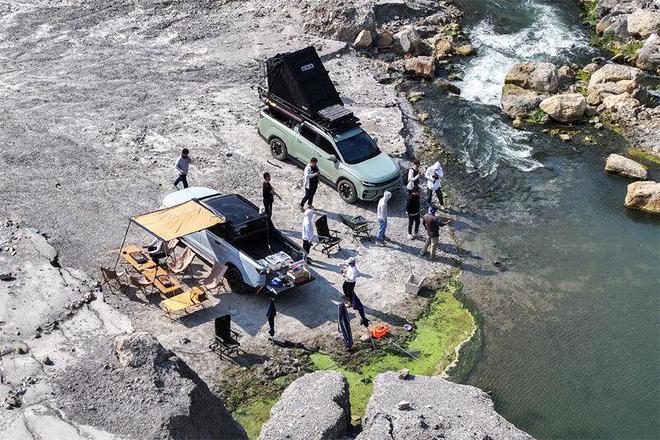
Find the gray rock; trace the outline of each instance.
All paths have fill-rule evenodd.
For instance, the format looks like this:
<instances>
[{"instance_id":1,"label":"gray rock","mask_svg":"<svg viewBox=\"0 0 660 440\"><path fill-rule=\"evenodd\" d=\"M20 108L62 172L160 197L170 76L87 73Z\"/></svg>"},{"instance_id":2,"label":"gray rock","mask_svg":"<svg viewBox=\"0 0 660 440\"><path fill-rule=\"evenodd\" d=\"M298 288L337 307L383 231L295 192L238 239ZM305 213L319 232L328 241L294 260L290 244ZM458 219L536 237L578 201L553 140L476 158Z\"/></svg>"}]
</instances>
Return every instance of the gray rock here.
<instances>
[{"instance_id":1,"label":"gray rock","mask_svg":"<svg viewBox=\"0 0 660 440\"><path fill-rule=\"evenodd\" d=\"M280 399L271 410L271 419L263 425L259 438L261 440L291 439L308 440L335 439L344 436L350 420L350 409L348 383L340 372L313 372L296 380L285 390Z\"/></svg>"},{"instance_id":2,"label":"gray rock","mask_svg":"<svg viewBox=\"0 0 660 440\"><path fill-rule=\"evenodd\" d=\"M660 36L657 34L653 34L647 38L642 47L638 50L637 54L636 65L641 69L652 71L660 75Z\"/></svg>"},{"instance_id":3,"label":"gray rock","mask_svg":"<svg viewBox=\"0 0 660 440\"><path fill-rule=\"evenodd\" d=\"M620 80L628 80L633 81L636 86L643 74L641 70L633 67L616 64L606 64L592 74L589 83L589 87L599 84L622 81Z\"/></svg>"},{"instance_id":4,"label":"gray rock","mask_svg":"<svg viewBox=\"0 0 660 440\"><path fill-rule=\"evenodd\" d=\"M626 207L637 209L651 213L660 214L660 183L654 182L643 181L641 182L634 182L628 185L626 197L624 203Z\"/></svg>"},{"instance_id":5,"label":"gray rock","mask_svg":"<svg viewBox=\"0 0 660 440\"><path fill-rule=\"evenodd\" d=\"M411 58L405 60L404 68L406 72L420 77L429 79L433 79L435 75L435 63L433 57L423 56L419 56Z\"/></svg>"},{"instance_id":6,"label":"gray rock","mask_svg":"<svg viewBox=\"0 0 660 440\"><path fill-rule=\"evenodd\" d=\"M358 35L354 41L353 46L357 48L367 48L371 46L373 42L373 38L370 30L362 30Z\"/></svg>"},{"instance_id":7,"label":"gray rock","mask_svg":"<svg viewBox=\"0 0 660 440\"><path fill-rule=\"evenodd\" d=\"M617 154L610 154L606 160L605 171L615 173L627 177L639 180L647 180L648 171L640 164L631 159L625 157Z\"/></svg>"},{"instance_id":8,"label":"gray rock","mask_svg":"<svg viewBox=\"0 0 660 440\"><path fill-rule=\"evenodd\" d=\"M534 111L543 99L543 97L533 90L529 90L512 84L505 84L502 91L501 104L503 112L511 118L525 117Z\"/></svg>"},{"instance_id":9,"label":"gray rock","mask_svg":"<svg viewBox=\"0 0 660 440\"><path fill-rule=\"evenodd\" d=\"M456 384L437 377L416 376L410 380L400 380L394 371L378 375L374 382L374 388L363 421L363 430L356 440L380 440L386 438L394 440L443 438L458 439L527 440L533 438L518 429L495 412L492 402L486 393L474 387ZM397 405L403 400L409 402L414 411L400 411Z\"/></svg>"},{"instance_id":10,"label":"gray rock","mask_svg":"<svg viewBox=\"0 0 660 440\"><path fill-rule=\"evenodd\" d=\"M534 91L538 93L555 93L558 89L558 84L557 67L551 63L541 63L521 63L514 65L505 78L505 84L511 84L525 89Z\"/></svg>"},{"instance_id":11,"label":"gray rock","mask_svg":"<svg viewBox=\"0 0 660 440\"><path fill-rule=\"evenodd\" d=\"M405 379L409 377L410 375L409 369L405 368L399 372L399 378L401 379Z\"/></svg>"},{"instance_id":12,"label":"gray rock","mask_svg":"<svg viewBox=\"0 0 660 440\"><path fill-rule=\"evenodd\" d=\"M418 34L413 27L410 27L402 29L393 36L396 48L402 52L411 54L415 55L420 53L422 46L422 39Z\"/></svg>"},{"instance_id":13,"label":"gray rock","mask_svg":"<svg viewBox=\"0 0 660 440\"><path fill-rule=\"evenodd\" d=\"M166 352L155 337L146 333L137 332L127 335L122 335L115 337L113 342L115 354L119 362L122 367L132 367L134 368L143 366L149 362L152 362L156 357L165 355Z\"/></svg>"},{"instance_id":14,"label":"gray rock","mask_svg":"<svg viewBox=\"0 0 660 440\"><path fill-rule=\"evenodd\" d=\"M403 400L403 401L398 402L397 407L398 410L403 411L409 410L412 409L411 405L412 404L408 401Z\"/></svg>"},{"instance_id":15,"label":"gray rock","mask_svg":"<svg viewBox=\"0 0 660 440\"><path fill-rule=\"evenodd\" d=\"M649 9L639 9L627 16L627 32L632 35L637 37L646 38L652 34L660 32L660 11L653 11Z\"/></svg>"},{"instance_id":16,"label":"gray rock","mask_svg":"<svg viewBox=\"0 0 660 440\"><path fill-rule=\"evenodd\" d=\"M561 122L572 122L581 119L586 109L587 102L584 96L578 93L571 94L567 93L552 96L543 100L540 104L540 108L554 119Z\"/></svg>"}]
</instances>

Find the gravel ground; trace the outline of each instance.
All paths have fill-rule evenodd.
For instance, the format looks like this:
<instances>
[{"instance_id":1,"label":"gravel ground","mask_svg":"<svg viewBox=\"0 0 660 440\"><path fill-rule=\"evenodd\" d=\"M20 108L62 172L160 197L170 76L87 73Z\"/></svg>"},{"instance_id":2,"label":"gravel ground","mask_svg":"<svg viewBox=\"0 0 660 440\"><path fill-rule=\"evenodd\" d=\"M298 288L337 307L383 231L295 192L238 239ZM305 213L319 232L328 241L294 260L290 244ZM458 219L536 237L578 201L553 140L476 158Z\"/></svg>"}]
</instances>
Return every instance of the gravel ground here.
<instances>
[{"instance_id":1,"label":"gravel ground","mask_svg":"<svg viewBox=\"0 0 660 440\"><path fill-rule=\"evenodd\" d=\"M259 203L261 172L271 171L274 186L285 200L275 204L274 223L297 241L300 236L301 213L294 207L301 194L301 170L288 163L272 164L266 143L255 133L259 103L254 86L261 82L261 62L270 55L315 44L347 102L386 151L401 159L419 140L419 128L402 114L410 111L391 85L379 84L373 77L384 68L338 42L302 33L304 18L297 2L228 1L58 1L33 0L0 4L0 125L0 215L37 227L50 236L63 264L93 273L99 264L112 262L130 216L157 208L175 176L173 164L181 148L188 147L194 160L189 177L191 184L239 193ZM448 235L441 237L442 251L435 262L416 258L423 241L410 242L406 236L402 193L397 193L390 203L389 243L384 249L371 244L357 245L344 238L342 251L331 259L314 254L319 263L314 269L317 280L278 299L277 337L306 342L333 341L336 336L336 304L341 301L339 265L346 258L357 254L363 277L355 289L375 321L394 323L413 317L423 300L404 294L403 283L407 275L446 271L457 265L458 252ZM215 380L226 364L208 351L214 317L229 312L243 335L243 349L248 353L268 352L265 318L266 297L228 293L211 300L208 308L174 321L165 318L154 303L130 294L107 300L132 319L134 328L154 334L165 347L175 351L206 380ZM331 227L337 228L336 213L361 214L375 220L375 204L345 205L331 188L322 185L314 205L331 217Z\"/></svg>"}]
</instances>

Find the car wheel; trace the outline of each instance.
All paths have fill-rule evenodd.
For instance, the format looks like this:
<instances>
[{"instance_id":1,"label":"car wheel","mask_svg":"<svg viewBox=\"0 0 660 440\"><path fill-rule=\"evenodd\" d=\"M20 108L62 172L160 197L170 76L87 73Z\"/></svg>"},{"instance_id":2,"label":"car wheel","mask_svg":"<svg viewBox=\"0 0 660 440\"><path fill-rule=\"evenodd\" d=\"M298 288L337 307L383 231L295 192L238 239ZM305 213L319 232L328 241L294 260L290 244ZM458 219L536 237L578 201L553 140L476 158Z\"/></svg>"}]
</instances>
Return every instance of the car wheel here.
<instances>
[{"instance_id":1,"label":"car wheel","mask_svg":"<svg viewBox=\"0 0 660 440\"><path fill-rule=\"evenodd\" d=\"M341 179L337 185L337 190L339 194L343 201L350 204L354 203L357 199L357 192L355 187L353 183L345 179Z\"/></svg>"},{"instance_id":2,"label":"car wheel","mask_svg":"<svg viewBox=\"0 0 660 440\"><path fill-rule=\"evenodd\" d=\"M230 290L234 293L243 293L245 289L245 284L242 278L241 272L235 267L230 266L225 274L225 279Z\"/></svg>"},{"instance_id":3,"label":"car wheel","mask_svg":"<svg viewBox=\"0 0 660 440\"><path fill-rule=\"evenodd\" d=\"M272 156L279 160L283 161L287 159L288 153L287 148L285 144L281 139L277 138L273 138L270 142L270 148Z\"/></svg>"}]
</instances>

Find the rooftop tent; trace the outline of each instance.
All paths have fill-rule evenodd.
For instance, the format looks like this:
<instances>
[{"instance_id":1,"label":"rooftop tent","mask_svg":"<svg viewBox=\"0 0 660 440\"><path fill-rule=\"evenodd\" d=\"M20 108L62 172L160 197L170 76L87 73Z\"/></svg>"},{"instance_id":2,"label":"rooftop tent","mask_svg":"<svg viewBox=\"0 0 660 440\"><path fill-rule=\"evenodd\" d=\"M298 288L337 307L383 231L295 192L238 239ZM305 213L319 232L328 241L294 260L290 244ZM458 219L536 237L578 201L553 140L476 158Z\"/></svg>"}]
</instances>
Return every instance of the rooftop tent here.
<instances>
[{"instance_id":1,"label":"rooftop tent","mask_svg":"<svg viewBox=\"0 0 660 440\"><path fill-rule=\"evenodd\" d=\"M314 47L311 46L294 52L276 55L266 61L266 69L269 93L313 115L325 108L336 105L344 105Z\"/></svg>"},{"instance_id":2,"label":"rooftop tent","mask_svg":"<svg viewBox=\"0 0 660 440\"><path fill-rule=\"evenodd\" d=\"M217 215L196 201L191 200L178 205L152 212L132 217L131 221L139 225L146 230L160 239L167 241L187 235L210 227L225 221L223 217Z\"/></svg>"}]
</instances>

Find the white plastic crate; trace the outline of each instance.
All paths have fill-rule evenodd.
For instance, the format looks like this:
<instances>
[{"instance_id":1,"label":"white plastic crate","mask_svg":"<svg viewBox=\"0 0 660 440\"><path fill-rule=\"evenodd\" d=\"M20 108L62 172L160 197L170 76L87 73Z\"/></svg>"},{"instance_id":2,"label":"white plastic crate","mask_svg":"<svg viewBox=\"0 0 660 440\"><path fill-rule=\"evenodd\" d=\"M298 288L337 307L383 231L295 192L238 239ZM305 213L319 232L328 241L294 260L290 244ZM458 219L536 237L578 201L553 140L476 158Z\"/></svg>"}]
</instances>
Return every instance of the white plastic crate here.
<instances>
[{"instance_id":1,"label":"white plastic crate","mask_svg":"<svg viewBox=\"0 0 660 440\"><path fill-rule=\"evenodd\" d=\"M405 292L409 294L417 295L418 294L425 279L425 277L416 275L412 273L407 280L405 284Z\"/></svg>"}]
</instances>

